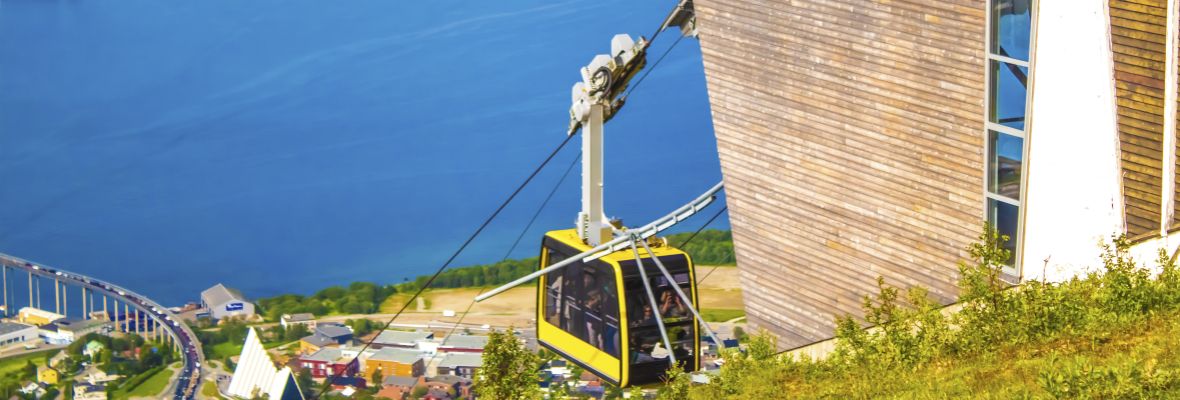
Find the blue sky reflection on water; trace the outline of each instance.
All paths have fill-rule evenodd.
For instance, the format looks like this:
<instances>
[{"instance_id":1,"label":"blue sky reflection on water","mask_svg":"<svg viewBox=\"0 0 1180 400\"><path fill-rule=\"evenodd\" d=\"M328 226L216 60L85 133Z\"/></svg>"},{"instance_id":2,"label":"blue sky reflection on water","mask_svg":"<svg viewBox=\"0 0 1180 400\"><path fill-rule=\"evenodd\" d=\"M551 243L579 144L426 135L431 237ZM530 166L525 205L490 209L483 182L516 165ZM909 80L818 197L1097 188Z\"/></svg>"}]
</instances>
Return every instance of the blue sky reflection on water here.
<instances>
[{"instance_id":1,"label":"blue sky reflection on water","mask_svg":"<svg viewBox=\"0 0 1180 400\"><path fill-rule=\"evenodd\" d=\"M607 52L612 34L650 35L675 2L325 2L311 1L195 2L44 2L16 0L0 4L0 234L0 251L112 280L170 304L195 299L200 290L221 281L256 297L286 292L308 293L325 286L360 280L395 282L434 270L563 137L569 88L579 77L577 69L598 53ZM685 38L607 127L607 212L632 224L644 223L689 200L720 179L698 43ZM570 146L457 263L498 261L576 153ZM570 227L579 204L576 170L513 256L534 256L543 230ZM657 55L674 41L666 34L651 49ZM678 228L696 229L707 215Z\"/></svg>"}]
</instances>

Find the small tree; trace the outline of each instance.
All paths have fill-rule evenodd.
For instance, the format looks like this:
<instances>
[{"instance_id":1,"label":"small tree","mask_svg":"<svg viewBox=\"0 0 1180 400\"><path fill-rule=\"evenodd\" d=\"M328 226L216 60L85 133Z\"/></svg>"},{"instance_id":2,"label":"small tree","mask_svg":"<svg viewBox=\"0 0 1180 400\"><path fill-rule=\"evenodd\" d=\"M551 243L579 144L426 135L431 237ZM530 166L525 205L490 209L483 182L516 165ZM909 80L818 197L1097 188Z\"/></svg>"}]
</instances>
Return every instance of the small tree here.
<instances>
[{"instance_id":1,"label":"small tree","mask_svg":"<svg viewBox=\"0 0 1180 400\"><path fill-rule=\"evenodd\" d=\"M23 371L25 379L35 379L37 376L37 366L29 359L24 367L24 371Z\"/></svg>"},{"instance_id":2,"label":"small tree","mask_svg":"<svg viewBox=\"0 0 1180 400\"><path fill-rule=\"evenodd\" d=\"M538 356L524 347L511 328L504 332L492 332L484 352L482 367L477 370L474 387L477 394L481 399L495 400L535 399L540 397L537 370L540 360Z\"/></svg>"},{"instance_id":3,"label":"small tree","mask_svg":"<svg viewBox=\"0 0 1180 400\"><path fill-rule=\"evenodd\" d=\"M371 386L376 388L380 388L383 380L383 376L380 370L375 368L370 377Z\"/></svg>"},{"instance_id":4,"label":"small tree","mask_svg":"<svg viewBox=\"0 0 1180 400\"><path fill-rule=\"evenodd\" d=\"M660 388L656 398L659 400L673 400L686 399L688 396L688 392L691 385L691 377L683 369L678 362L667 370L665 378L663 378L664 386Z\"/></svg>"}]
</instances>

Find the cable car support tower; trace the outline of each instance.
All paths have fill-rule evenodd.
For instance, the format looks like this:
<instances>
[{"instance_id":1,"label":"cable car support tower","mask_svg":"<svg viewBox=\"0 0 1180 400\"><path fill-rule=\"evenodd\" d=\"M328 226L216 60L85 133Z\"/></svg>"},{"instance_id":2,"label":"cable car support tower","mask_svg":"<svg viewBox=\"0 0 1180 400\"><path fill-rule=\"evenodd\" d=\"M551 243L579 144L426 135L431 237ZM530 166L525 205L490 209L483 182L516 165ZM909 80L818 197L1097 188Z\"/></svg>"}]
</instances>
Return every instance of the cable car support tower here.
<instances>
[{"instance_id":1,"label":"cable car support tower","mask_svg":"<svg viewBox=\"0 0 1180 400\"><path fill-rule=\"evenodd\" d=\"M576 263L587 264L612 254L629 250L643 282L643 292L654 313L662 341L672 365L677 362L664 320L660 313L644 261L653 264L697 322L718 346L724 346L698 311L692 298L681 288L673 274L651 247L667 246L666 240L654 237L659 233L690 217L713 202L723 185L719 182L697 198L666 215L639 228L629 229L607 217L604 211L603 153L604 125L625 105L628 83L646 65L646 52L651 42L641 36L637 41L625 34L618 34L611 39L611 53L597 55L580 71L582 80L572 86L568 136L582 132L582 159L581 209L575 221L575 231L578 237L589 249L547 266L476 297L474 301L482 301L515 287ZM652 39L665 29L679 27L683 36L695 37L696 32L691 0L683 0L668 16ZM641 255L641 249L649 256L645 261Z\"/></svg>"}]
</instances>

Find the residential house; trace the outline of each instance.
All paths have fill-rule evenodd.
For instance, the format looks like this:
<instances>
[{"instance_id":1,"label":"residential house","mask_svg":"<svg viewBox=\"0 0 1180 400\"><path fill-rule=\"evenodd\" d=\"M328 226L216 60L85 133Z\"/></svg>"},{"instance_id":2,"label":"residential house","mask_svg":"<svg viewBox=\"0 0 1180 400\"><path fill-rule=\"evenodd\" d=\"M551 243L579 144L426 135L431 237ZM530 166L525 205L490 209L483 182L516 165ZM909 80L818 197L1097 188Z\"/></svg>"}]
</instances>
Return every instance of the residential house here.
<instances>
[{"instance_id":1,"label":"residential house","mask_svg":"<svg viewBox=\"0 0 1180 400\"><path fill-rule=\"evenodd\" d=\"M338 347L350 343L353 338L353 333L351 329L341 324L332 323L317 324L312 334L300 340L300 353L305 354L311 354L325 347Z\"/></svg>"},{"instance_id":2,"label":"residential house","mask_svg":"<svg viewBox=\"0 0 1180 400\"><path fill-rule=\"evenodd\" d=\"M55 369L51 367L46 366L38 367L38 382L43 383L49 385L55 385L59 383L61 377L60 372Z\"/></svg>"},{"instance_id":3,"label":"residential house","mask_svg":"<svg viewBox=\"0 0 1180 400\"><path fill-rule=\"evenodd\" d=\"M425 377L421 376L417 377L405 376L388 376L383 379L382 384L382 388L377 395L379 397L386 397L391 399L398 400L408 397L413 392L414 388L420 385L425 385Z\"/></svg>"},{"instance_id":4,"label":"residential house","mask_svg":"<svg viewBox=\"0 0 1180 400\"><path fill-rule=\"evenodd\" d=\"M40 398L44 396L47 392L45 384L36 382L30 382L19 389L20 393L33 396L35 398Z\"/></svg>"},{"instance_id":5,"label":"residential house","mask_svg":"<svg viewBox=\"0 0 1180 400\"><path fill-rule=\"evenodd\" d=\"M425 366L423 358L419 352L417 351L393 347L387 347L379 350L369 356L365 362L364 374L371 377L374 371L381 371L381 376L393 376L414 377L421 376L424 372Z\"/></svg>"},{"instance_id":6,"label":"residential house","mask_svg":"<svg viewBox=\"0 0 1180 400\"><path fill-rule=\"evenodd\" d=\"M364 389L368 387L366 378L357 376L332 376L327 378L333 388L337 390L342 390L349 387L356 389Z\"/></svg>"},{"instance_id":7,"label":"residential house","mask_svg":"<svg viewBox=\"0 0 1180 400\"><path fill-rule=\"evenodd\" d=\"M102 342L95 340L90 340L85 346L82 352L85 355L89 357L94 357L98 355L105 347Z\"/></svg>"},{"instance_id":8,"label":"residential house","mask_svg":"<svg viewBox=\"0 0 1180 400\"><path fill-rule=\"evenodd\" d=\"M357 373L359 364L355 359L355 353L348 355L340 348L325 347L311 354L300 357L298 361L300 368L304 370L308 370L313 377L318 378L324 378L328 376L351 376Z\"/></svg>"},{"instance_id":9,"label":"residential house","mask_svg":"<svg viewBox=\"0 0 1180 400\"><path fill-rule=\"evenodd\" d=\"M418 332L390 330L383 331L373 340L372 347L378 349L389 347L393 347L407 349L419 349L421 343L430 343L434 337L433 332Z\"/></svg>"},{"instance_id":10,"label":"residential house","mask_svg":"<svg viewBox=\"0 0 1180 400\"><path fill-rule=\"evenodd\" d=\"M107 400L106 386L101 384L85 383L79 383L74 386L74 400Z\"/></svg>"},{"instance_id":11,"label":"residential house","mask_svg":"<svg viewBox=\"0 0 1180 400\"><path fill-rule=\"evenodd\" d=\"M437 375L426 379L427 386L436 389L441 389L452 388L455 394L455 398L460 399L473 399L474 397L471 387L472 380L462 376L452 375Z\"/></svg>"},{"instance_id":12,"label":"residential house","mask_svg":"<svg viewBox=\"0 0 1180 400\"><path fill-rule=\"evenodd\" d=\"M294 314L283 314L280 319L280 325L285 329L289 329L295 325L304 325L310 330L314 330L316 326L316 321L314 315L310 313L298 313Z\"/></svg>"},{"instance_id":13,"label":"residential house","mask_svg":"<svg viewBox=\"0 0 1180 400\"><path fill-rule=\"evenodd\" d=\"M470 379L474 379L475 371L482 366L482 354L478 353L447 353L437 367L437 375L455 375Z\"/></svg>"},{"instance_id":14,"label":"residential house","mask_svg":"<svg viewBox=\"0 0 1180 400\"><path fill-rule=\"evenodd\" d=\"M441 390L445 390L456 394L455 398L466 399L472 399L473 395L472 386L473 380L465 377L453 375L437 375L437 376L426 378L425 383L430 389Z\"/></svg>"}]
</instances>

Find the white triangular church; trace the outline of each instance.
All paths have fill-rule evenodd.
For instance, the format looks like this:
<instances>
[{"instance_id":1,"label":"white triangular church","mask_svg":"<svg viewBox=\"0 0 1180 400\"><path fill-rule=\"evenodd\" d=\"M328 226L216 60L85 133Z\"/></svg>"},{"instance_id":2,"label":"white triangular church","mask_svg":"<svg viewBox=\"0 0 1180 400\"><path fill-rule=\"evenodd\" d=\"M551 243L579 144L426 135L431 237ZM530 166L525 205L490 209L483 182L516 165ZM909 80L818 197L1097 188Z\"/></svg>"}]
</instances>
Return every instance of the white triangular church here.
<instances>
[{"instance_id":1,"label":"white triangular church","mask_svg":"<svg viewBox=\"0 0 1180 400\"><path fill-rule=\"evenodd\" d=\"M258 338L254 329L250 328L228 389L230 395L245 399L255 398L265 394L272 400L304 400L302 393L289 367L278 369L276 367Z\"/></svg>"}]
</instances>

